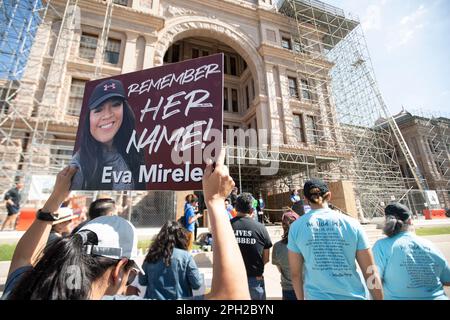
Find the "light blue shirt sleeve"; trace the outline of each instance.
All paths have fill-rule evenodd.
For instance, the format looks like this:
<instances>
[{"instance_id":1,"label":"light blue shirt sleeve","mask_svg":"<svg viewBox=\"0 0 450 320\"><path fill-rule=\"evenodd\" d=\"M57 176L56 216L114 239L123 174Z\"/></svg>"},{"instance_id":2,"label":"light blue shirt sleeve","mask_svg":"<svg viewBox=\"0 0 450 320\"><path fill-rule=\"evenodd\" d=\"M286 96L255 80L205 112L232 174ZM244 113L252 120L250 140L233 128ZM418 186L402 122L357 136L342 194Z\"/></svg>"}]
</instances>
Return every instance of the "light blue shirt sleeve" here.
<instances>
[{"instance_id":1,"label":"light blue shirt sleeve","mask_svg":"<svg viewBox=\"0 0 450 320\"><path fill-rule=\"evenodd\" d=\"M381 248L382 246L380 241L377 241L374 246L372 250L373 252L375 263L378 269L379 273L382 279L384 277L384 273L386 265L386 261L384 253Z\"/></svg>"},{"instance_id":2,"label":"light blue shirt sleeve","mask_svg":"<svg viewBox=\"0 0 450 320\"><path fill-rule=\"evenodd\" d=\"M288 242L287 249L291 251L300 254L302 253L298 245L297 246L298 238L298 237L299 221L295 221L295 222L291 224L288 236Z\"/></svg>"},{"instance_id":3,"label":"light blue shirt sleeve","mask_svg":"<svg viewBox=\"0 0 450 320\"><path fill-rule=\"evenodd\" d=\"M450 268L448 263L446 263L440 277L442 283L445 284L449 284L450 282Z\"/></svg>"},{"instance_id":4,"label":"light blue shirt sleeve","mask_svg":"<svg viewBox=\"0 0 450 320\"><path fill-rule=\"evenodd\" d=\"M365 250L369 248L370 247L369 244L368 238L365 232L361 226L361 225L358 224L357 227L357 250Z\"/></svg>"}]
</instances>

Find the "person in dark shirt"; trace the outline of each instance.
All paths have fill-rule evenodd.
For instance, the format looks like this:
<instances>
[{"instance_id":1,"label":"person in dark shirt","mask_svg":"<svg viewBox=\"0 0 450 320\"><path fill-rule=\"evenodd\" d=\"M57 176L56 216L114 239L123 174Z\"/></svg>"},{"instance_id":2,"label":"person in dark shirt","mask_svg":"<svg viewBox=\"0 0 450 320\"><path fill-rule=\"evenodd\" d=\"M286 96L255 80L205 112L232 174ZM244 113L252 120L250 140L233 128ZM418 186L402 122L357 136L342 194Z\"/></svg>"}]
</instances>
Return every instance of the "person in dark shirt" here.
<instances>
[{"instance_id":1,"label":"person in dark shirt","mask_svg":"<svg viewBox=\"0 0 450 320\"><path fill-rule=\"evenodd\" d=\"M2 225L1 230L2 232L6 226L6 225L13 230L15 230L15 226L17 217L20 210L21 195L20 192L24 186L22 182L17 182L15 187L11 189L6 192L4 198L6 206L7 212L7 216Z\"/></svg>"},{"instance_id":2,"label":"person in dark shirt","mask_svg":"<svg viewBox=\"0 0 450 320\"><path fill-rule=\"evenodd\" d=\"M264 225L255 221L251 215L256 214L252 205L253 199L251 193L243 193L236 198L236 204L237 216L231 220L232 227L242 255L246 269L250 293L252 300L266 300L264 277L263 278L264 266L269 260L270 249L272 245L270 237Z\"/></svg>"},{"instance_id":3,"label":"person in dark shirt","mask_svg":"<svg viewBox=\"0 0 450 320\"><path fill-rule=\"evenodd\" d=\"M72 234L76 233L85 225L90 221L98 217L105 216L111 216L117 214L117 209L116 204L114 200L110 198L101 198L94 201L90 204L89 209L87 214L89 219L81 223L73 229Z\"/></svg>"},{"instance_id":4,"label":"person in dark shirt","mask_svg":"<svg viewBox=\"0 0 450 320\"><path fill-rule=\"evenodd\" d=\"M234 187L228 198L231 200L231 204L234 208L236 206L236 202L238 195L238 188L236 187Z\"/></svg>"}]
</instances>

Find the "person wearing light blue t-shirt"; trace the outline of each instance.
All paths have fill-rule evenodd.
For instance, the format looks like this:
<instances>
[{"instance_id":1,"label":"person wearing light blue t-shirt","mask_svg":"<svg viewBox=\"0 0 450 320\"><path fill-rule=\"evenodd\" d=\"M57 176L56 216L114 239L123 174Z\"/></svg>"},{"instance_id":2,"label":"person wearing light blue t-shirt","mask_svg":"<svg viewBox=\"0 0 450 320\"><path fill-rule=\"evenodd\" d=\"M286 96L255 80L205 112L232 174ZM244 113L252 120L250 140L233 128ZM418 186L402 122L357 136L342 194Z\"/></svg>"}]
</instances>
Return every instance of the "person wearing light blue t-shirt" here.
<instances>
[{"instance_id":1,"label":"person wearing light blue t-shirt","mask_svg":"<svg viewBox=\"0 0 450 320\"><path fill-rule=\"evenodd\" d=\"M444 291L444 286L450 286L450 267L443 254L428 240L418 237L410 230L412 226L411 211L404 205L397 203L389 204L385 209L386 222L383 230L387 237L376 242L373 248L373 252L376 264L380 271L385 295L385 299L394 300L449 300Z\"/></svg>"},{"instance_id":2,"label":"person wearing light blue t-shirt","mask_svg":"<svg viewBox=\"0 0 450 320\"><path fill-rule=\"evenodd\" d=\"M368 239L358 221L350 217L332 210L327 205L332 195L324 181L313 179L306 182L304 188L305 201L311 206L311 210L297 220L291 225L288 237L288 254L292 283L298 300L362 300L367 299L365 287L360 276L357 271L355 258L359 265L373 299L382 299L383 295L380 278L374 264L373 256L369 248Z\"/></svg>"}]
</instances>

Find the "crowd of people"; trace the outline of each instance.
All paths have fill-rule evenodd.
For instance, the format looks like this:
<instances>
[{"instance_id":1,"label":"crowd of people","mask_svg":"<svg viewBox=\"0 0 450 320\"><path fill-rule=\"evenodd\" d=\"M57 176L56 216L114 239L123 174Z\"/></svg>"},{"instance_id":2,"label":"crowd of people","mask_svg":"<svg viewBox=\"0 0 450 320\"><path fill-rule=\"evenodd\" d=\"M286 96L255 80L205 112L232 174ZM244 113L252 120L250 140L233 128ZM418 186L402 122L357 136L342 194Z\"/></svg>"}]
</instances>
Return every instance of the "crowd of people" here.
<instances>
[{"instance_id":1,"label":"crowd of people","mask_svg":"<svg viewBox=\"0 0 450 320\"><path fill-rule=\"evenodd\" d=\"M239 193L225 165L223 152L214 166L209 161L203 179L203 193L212 239L213 273L211 291L206 295L194 296L194 291L202 287L203 279L190 252L195 238L195 222L203 216L198 208L199 200L195 194L187 195L182 219L166 222L148 248L142 265L137 262L137 235L134 226L128 221L118 216L115 202L111 199L98 199L90 205L86 221L73 230L68 230L68 223L74 216L62 204L67 197L72 179L77 173L78 167L67 167L58 174L52 194L37 214L36 219L17 244L11 263L2 299L93 299L126 300L149 299L241 299L266 300L264 272L265 266L271 259L280 272L283 300L310 299L322 300L411 299L447 299L443 287L450 285L450 267L444 256L432 243L413 234L411 210L397 202L385 207L386 220L384 230L386 238L378 240L371 249L365 232L357 220L330 208L331 194L326 183L316 179L308 180L303 187L303 201L297 190L291 194L292 208L300 202L309 209L301 211L289 209L282 215L283 239L273 244L261 216L264 206L261 196L257 199L248 192ZM9 191L5 197L8 212L14 212L20 201L14 191ZM137 285L145 286L145 292L142 298ZM17 185L17 191L24 185Z\"/></svg>"}]
</instances>

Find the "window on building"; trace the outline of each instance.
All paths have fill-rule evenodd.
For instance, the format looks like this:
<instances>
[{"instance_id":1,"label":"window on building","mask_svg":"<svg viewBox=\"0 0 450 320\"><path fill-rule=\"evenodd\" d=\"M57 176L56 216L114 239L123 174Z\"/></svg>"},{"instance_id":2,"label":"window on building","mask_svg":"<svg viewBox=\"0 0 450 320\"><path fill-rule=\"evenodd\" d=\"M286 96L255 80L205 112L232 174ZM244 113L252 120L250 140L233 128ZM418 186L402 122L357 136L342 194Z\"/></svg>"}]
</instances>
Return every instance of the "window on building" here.
<instances>
[{"instance_id":1,"label":"window on building","mask_svg":"<svg viewBox=\"0 0 450 320\"><path fill-rule=\"evenodd\" d=\"M312 99L310 85L307 79L301 79L301 84L302 98L307 100L311 100Z\"/></svg>"},{"instance_id":2,"label":"window on building","mask_svg":"<svg viewBox=\"0 0 450 320\"><path fill-rule=\"evenodd\" d=\"M299 96L298 94L297 79L292 77L288 77L289 91L290 97L298 98Z\"/></svg>"},{"instance_id":3,"label":"window on building","mask_svg":"<svg viewBox=\"0 0 450 320\"><path fill-rule=\"evenodd\" d=\"M180 61L181 51L181 46L178 42L177 44L173 44L166 52L164 56L163 61L165 63L173 63L178 62Z\"/></svg>"},{"instance_id":4,"label":"window on building","mask_svg":"<svg viewBox=\"0 0 450 320\"><path fill-rule=\"evenodd\" d=\"M79 53L79 57L93 61L94 60L97 46L98 36L85 33L82 33L80 41Z\"/></svg>"},{"instance_id":5,"label":"window on building","mask_svg":"<svg viewBox=\"0 0 450 320\"><path fill-rule=\"evenodd\" d=\"M3 87L4 88L0 88L0 113L3 114L7 114L9 110L9 108L11 104L15 98L17 93L17 88L13 88Z\"/></svg>"},{"instance_id":6,"label":"window on building","mask_svg":"<svg viewBox=\"0 0 450 320\"><path fill-rule=\"evenodd\" d=\"M180 60L180 45L176 44L175 43L172 47L172 62L179 62Z\"/></svg>"},{"instance_id":7,"label":"window on building","mask_svg":"<svg viewBox=\"0 0 450 320\"><path fill-rule=\"evenodd\" d=\"M227 125L223 125L223 142L226 143L227 143L227 131L229 128L229 126Z\"/></svg>"},{"instance_id":8,"label":"window on building","mask_svg":"<svg viewBox=\"0 0 450 320\"><path fill-rule=\"evenodd\" d=\"M228 97L228 88L224 87L223 94L223 107L224 111L229 111L229 107L228 106L229 102Z\"/></svg>"},{"instance_id":9,"label":"window on building","mask_svg":"<svg viewBox=\"0 0 450 320\"><path fill-rule=\"evenodd\" d=\"M230 74L234 76L237 76L237 61L235 57L230 56Z\"/></svg>"},{"instance_id":10,"label":"window on building","mask_svg":"<svg viewBox=\"0 0 450 320\"><path fill-rule=\"evenodd\" d=\"M444 177L448 168L445 168L444 163L444 161L440 160L436 160L435 163L437 169L439 173L442 177Z\"/></svg>"},{"instance_id":11,"label":"window on building","mask_svg":"<svg viewBox=\"0 0 450 320\"><path fill-rule=\"evenodd\" d=\"M234 146L239 146L238 143L238 139L240 136L240 134L242 133L237 131L241 128L237 126L233 126L234 136Z\"/></svg>"},{"instance_id":12,"label":"window on building","mask_svg":"<svg viewBox=\"0 0 450 320\"><path fill-rule=\"evenodd\" d=\"M294 114L293 121L294 133L298 141L303 142L305 142L305 138L304 131L302 115L300 114Z\"/></svg>"},{"instance_id":13,"label":"window on building","mask_svg":"<svg viewBox=\"0 0 450 320\"><path fill-rule=\"evenodd\" d=\"M246 70L248 66L245 60L243 59L242 58L242 63L243 67L242 71L245 71Z\"/></svg>"},{"instance_id":14,"label":"window on building","mask_svg":"<svg viewBox=\"0 0 450 320\"><path fill-rule=\"evenodd\" d=\"M71 145L63 145L57 144L59 145L52 145L50 152L51 152L52 156L50 157L51 159L51 165L59 167L63 167L69 164L73 156L73 146Z\"/></svg>"},{"instance_id":15,"label":"window on building","mask_svg":"<svg viewBox=\"0 0 450 320\"><path fill-rule=\"evenodd\" d=\"M246 98L246 108L249 109L250 107L250 102L249 89L248 84L245 88Z\"/></svg>"},{"instance_id":16,"label":"window on building","mask_svg":"<svg viewBox=\"0 0 450 320\"><path fill-rule=\"evenodd\" d=\"M121 43L121 40L119 40L108 38L106 46L104 55L104 59L106 63L114 64L118 64L119 60Z\"/></svg>"},{"instance_id":17,"label":"window on building","mask_svg":"<svg viewBox=\"0 0 450 320\"><path fill-rule=\"evenodd\" d=\"M204 57L209 55L209 51L203 50L202 51L202 57Z\"/></svg>"},{"instance_id":18,"label":"window on building","mask_svg":"<svg viewBox=\"0 0 450 320\"><path fill-rule=\"evenodd\" d=\"M116 4L124 6L128 6L128 0L114 0L112 1L115 5Z\"/></svg>"},{"instance_id":19,"label":"window on building","mask_svg":"<svg viewBox=\"0 0 450 320\"><path fill-rule=\"evenodd\" d=\"M319 139L316 122L315 117L313 116L308 115L307 117L306 115L306 128L307 142L310 144L317 144L319 143Z\"/></svg>"},{"instance_id":20,"label":"window on building","mask_svg":"<svg viewBox=\"0 0 450 320\"><path fill-rule=\"evenodd\" d=\"M80 115L81 107L82 107L83 97L86 80L72 78L69 97L69 104L67 109L66 112L67 115L75 116L79 116Z\"/></svg>"},{"instance_id":21,"label":"window on building","mask_svg":"<svg viewBox=\"0 0 450 320\"><path fill-rule=\"evenodd\" d=\"M193 48L192 51L192 58L198 58L199 56L199 50L195 48Z\"/></svg>"},{"instance_id":22,"label":"window on building","mask_svg":"<svg viewBox=\"0 0 450 320\"><path fill-rule=\"evenodd\" d=\"M294 40L294 46L293 44L294 50L297 53L304 53L304 49L302 43L298 40Z\"/></svg>"},{"instance_id":23,"label":"window on building","mask_svg":"<svg viewBox=\"0 0 450 320\"><path fill-rule=\"evenodd\" d=\"M232 99L231 98L232 106L232 112L239 112L238 103L238 93L237 89L231 89Z\"/></svg>"},{"instance_id":24,"label":"window on building","mask_svg":"<svg viewBox=\"0 0 450 320\"><path fill-rule=\"evenodd\" d=\"M281 42L282 48L284 48L289 50L293 50L292 49L291 39L287 37L283 37L281 38Z\"/></svg>"},{"instance_id":25,"label":"window on building","mask_svg":"<svg viewBox=\"0 0 450 320\"><path fill-rule=\"evenodd\" d=\"M432 139L428 139L428 144L431 152L433 153L437 153L439 148L438 144L439 144L436 140Z\"/></svg>"}]
</instances>

